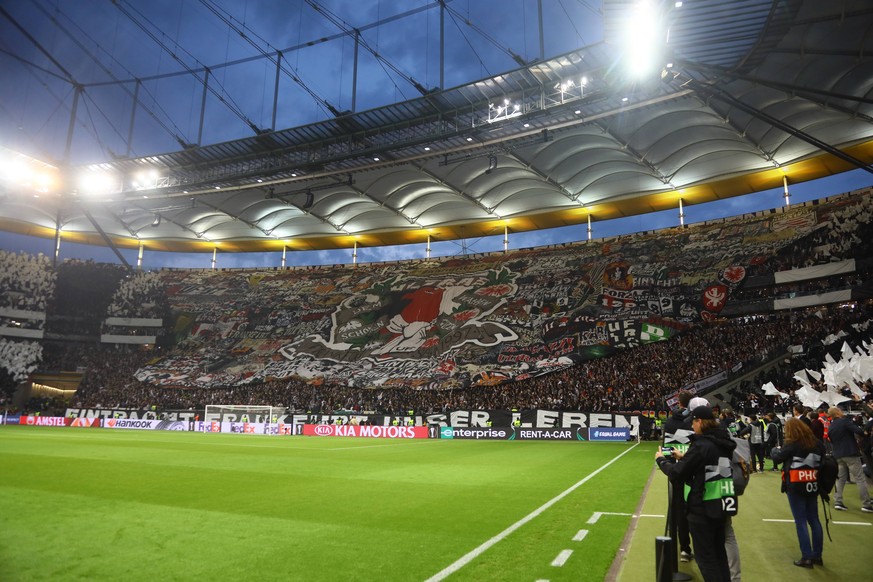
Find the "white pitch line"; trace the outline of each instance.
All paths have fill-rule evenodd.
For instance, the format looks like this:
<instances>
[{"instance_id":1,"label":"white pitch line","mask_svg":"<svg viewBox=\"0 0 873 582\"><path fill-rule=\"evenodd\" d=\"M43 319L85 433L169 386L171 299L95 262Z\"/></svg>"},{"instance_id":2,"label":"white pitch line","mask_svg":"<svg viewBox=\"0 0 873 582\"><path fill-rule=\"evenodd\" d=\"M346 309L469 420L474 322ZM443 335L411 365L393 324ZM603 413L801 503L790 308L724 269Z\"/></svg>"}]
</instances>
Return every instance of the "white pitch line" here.
<instances>
[{"instance_id":1,"label":"white pitch line","mask_svg":"<svg viewBox=\"0 0 873 582\"><path fill-rule=\"evenodd\" d=\"M873 526L873 524L866 522L859 522L837 521L831 521L831 523L838 525L845 525L868 526ZM796 523L791 519L771 519L765 518L761 520L765 522L788 523Z\"/></svg>"},{"instance_id":2,"label":"white pitch line","mask_svg":"<svg viewBox=\"0 0 873 582\"><path fill-rule=\"evenodd\" d=\"M639 442L620 454L535 510L460 558L425 581L428 582L440 582L479 556L491 547L504 539L519 528L540 515L552 506L615 462L638 446Z\"/></svg>"},{"instance_id":3,"label":"white pitch line","mask_svg":"<svg viewBox=\"0 0 873 582\"><path fill-rule=\"evenodd\" d=\"M572 539L572 541L582 541L587 535L589 530L585 530L583 529L578 531Z\"/></svg>"},{"instance_id":4,"label":"white pitch line","mask_svg":"<svg viewBox=\"0 0 873 582\"><path fill-rule=\"evenodd\" d=\"M594 524L598 521L601 516L605 515L622 516L627 516L629 517L633 515L629 513L603 512L594 512L591 518L585 523L590 524Z\"/></svg>"},{"instance_id":5,"label":"white pitch line","mask_svg":"<svg viewBox=\"0 0 873 582\"><path fill-rule=\"evenodd\" d=\"M551 566L556 567L563 567L574 551L570 549L566 549L561 551L555 559L551 562Z\"/></svg>"}]
</instances>

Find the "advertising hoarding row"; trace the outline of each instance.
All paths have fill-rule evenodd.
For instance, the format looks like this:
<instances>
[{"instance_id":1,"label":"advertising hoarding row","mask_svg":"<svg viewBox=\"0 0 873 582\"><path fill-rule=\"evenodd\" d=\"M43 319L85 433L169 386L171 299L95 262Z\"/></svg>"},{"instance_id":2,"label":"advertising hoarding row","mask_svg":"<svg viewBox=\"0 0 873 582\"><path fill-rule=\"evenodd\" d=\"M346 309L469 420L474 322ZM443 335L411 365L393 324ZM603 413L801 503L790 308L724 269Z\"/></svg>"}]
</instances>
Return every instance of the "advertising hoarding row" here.
<instances>
[{"instance_id":1,"label":"advertising hoarding row","mask_svg":"<svg viewBox=\"0 0 873 582\"><path fill-rule=\"evenodd\" d=\"M532 427L519 425L507 427L479 426L470 427L444 426L433 424L422 426L355 424L299 423L256 423L229 421L199 421L146 419L140 418L58 417L7 415L3 419L3 424L14 424L30 426L41 426L99 428L126 430L151 430L194 431L208 433L219 433L274 435L298 435L320 437L342 437L408 439L506 440L597 441L625 441L635 438L631 427L603 427L591 428L577 425L565 427Z\"/></svg>"}]
</instances>

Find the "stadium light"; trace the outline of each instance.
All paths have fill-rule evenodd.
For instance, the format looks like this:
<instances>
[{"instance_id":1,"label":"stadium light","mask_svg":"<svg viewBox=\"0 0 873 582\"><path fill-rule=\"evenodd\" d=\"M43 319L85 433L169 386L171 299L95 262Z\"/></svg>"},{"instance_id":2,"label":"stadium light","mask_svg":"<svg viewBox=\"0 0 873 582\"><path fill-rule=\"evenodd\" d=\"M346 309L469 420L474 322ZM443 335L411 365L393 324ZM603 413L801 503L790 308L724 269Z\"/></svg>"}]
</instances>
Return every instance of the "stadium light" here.
<instances>
[{"instance_id":1,"label":"stadium light","mask_svg":"<svg viewBox=\"0 0 873 582\"><path fill-rule=\"evenodd\" d=\"M662 15L658 11L654 3L649 0L641 0L630 9L624 34L624 57L626 70L633 76L639 78L647 75L657 69L657 64L665 51L667 36Z\"/></svg>"},{"instance_id":2,"label":"stadium light","mask_svg":"<svg viewBox=\"0 0 873 582\"><path fill-rule=\"evenodd\" d=\"M35 191L37 193L46 193L57 189L61 181L59 172L57 168L39 160L17 152L0 147L0 181L12 187Z\"/></svg>"},{"instance_id":3,"label":"stadium light","mask_svg":"<svg viewBox=\"0 0 873 582\"><path fill-rule=\"evenodd\" d=\"M520 103L514 103L506 97L501 104L489 103L489 106L487 118L487 123L493 123L522 115L522 108Z\"/></svg>"},{"instance_id":4,"label":"stadium light","mask_svg":"<svg viewBox=\"0 0 873 582\"><path fill-rule=\"evenodd\" d=\"M76 185L79 193L88 196L101 195L119 191L121 190L120 178L105 170L100 168L93 167L81 170L77 177Z\"/></svg>"}]
</instances>

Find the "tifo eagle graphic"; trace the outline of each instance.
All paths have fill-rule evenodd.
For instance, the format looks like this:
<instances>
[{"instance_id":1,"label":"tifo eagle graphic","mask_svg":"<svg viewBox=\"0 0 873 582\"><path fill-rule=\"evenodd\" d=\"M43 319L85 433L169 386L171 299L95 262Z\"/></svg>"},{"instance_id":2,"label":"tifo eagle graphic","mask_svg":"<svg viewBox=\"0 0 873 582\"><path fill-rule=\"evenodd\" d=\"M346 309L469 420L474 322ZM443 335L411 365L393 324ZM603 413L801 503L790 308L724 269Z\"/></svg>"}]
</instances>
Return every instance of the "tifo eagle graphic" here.
<instances>
[{"instance_id":1,"label":"tifo eagle graphic","mask_svg":"<svg viewBox=\"0 0 873 582\"><path fill-rule=\"evenodd\" d=\"M314 335L285 347L281 352L289 359L305 353L316 358L347 362L352 360L371 359L374 363L398 358L409 359L436 358L447 352L460 349L467 344L488 347L517 339L516 333L505 325L489 320L489 316L516 292L515 275L505 268L465 274L454 278L436 278L413 276L396 277L376 284L351 296L339 304L332 315L329 337Z\"/></svg>"}]
</instances>

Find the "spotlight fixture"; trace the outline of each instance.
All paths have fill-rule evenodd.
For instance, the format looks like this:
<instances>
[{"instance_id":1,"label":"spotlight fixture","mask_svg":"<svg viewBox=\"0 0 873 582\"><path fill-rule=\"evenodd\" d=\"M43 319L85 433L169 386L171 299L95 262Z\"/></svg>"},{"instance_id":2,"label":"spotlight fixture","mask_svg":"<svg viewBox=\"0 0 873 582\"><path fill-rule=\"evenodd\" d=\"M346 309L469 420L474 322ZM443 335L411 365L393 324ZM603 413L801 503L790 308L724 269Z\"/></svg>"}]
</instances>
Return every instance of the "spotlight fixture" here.
<instances>
[{"instance_id":1,"label":"spotlight fixture","mask_svg":"<svg viewBox=\"0 0 873 582\"><path fill-rule=\"evenodd\" d=\"M307 189L306 194L306 199L304 203L302 208L305 210L311 208L314 202L314 195L312 191Z\"/></svg>"}]
</instances>

